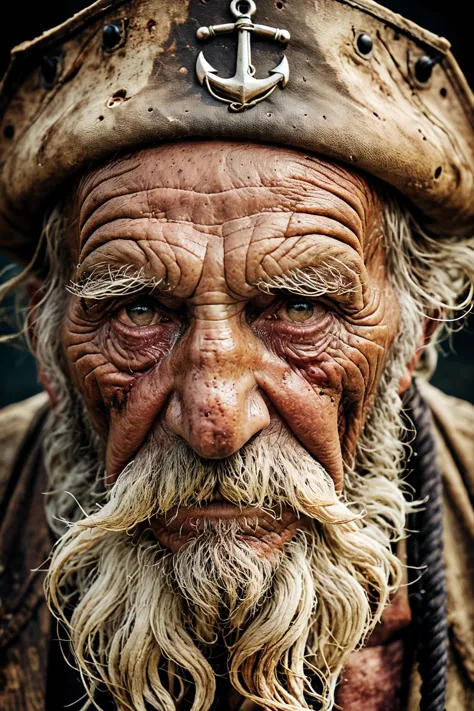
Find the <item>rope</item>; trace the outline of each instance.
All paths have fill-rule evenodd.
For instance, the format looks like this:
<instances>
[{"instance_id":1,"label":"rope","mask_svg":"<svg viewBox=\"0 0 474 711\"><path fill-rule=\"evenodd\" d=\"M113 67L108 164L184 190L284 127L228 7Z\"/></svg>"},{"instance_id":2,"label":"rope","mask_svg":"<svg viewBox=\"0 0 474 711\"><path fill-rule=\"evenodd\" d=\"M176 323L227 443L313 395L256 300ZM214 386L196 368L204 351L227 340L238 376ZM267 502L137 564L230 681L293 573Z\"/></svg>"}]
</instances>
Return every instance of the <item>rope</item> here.
<instances>
[{"instance_id":1,"label":"rope","mask_svg":"<svg viewBox=\"0 0 474 711\"><path fill-rule=\"evenodd\" d=\"M406 412L417 432L412 443L413 453L408 463L408 469L411 473L410 480L415 488L417 500L425 501L423 509L410 516L409 527L413 532L408 540L408 565L416 568L409 571L413 581L409 589L415 631L416 657L421 678L421 694L420 711L445 711L447 674L447 651L446 588L443 558L442 491L441 474L438 463L429 407L421 395L414 381L407 392L405 403Z\"/></svg>"}]
</instances>

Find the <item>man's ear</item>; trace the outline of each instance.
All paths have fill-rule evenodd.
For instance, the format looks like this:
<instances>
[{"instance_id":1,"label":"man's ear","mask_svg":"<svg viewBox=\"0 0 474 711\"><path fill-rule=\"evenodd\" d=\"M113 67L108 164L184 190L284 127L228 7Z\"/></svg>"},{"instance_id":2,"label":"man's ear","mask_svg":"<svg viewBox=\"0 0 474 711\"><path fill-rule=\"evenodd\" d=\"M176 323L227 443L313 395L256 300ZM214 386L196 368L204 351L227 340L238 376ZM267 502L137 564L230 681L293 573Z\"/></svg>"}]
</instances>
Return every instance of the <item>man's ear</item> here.
<instances>
[{"instance_id":1,"label":"man's ear","mask_svg":"<svg viewBox=\"0 0 474 711\"><path fill-rule=\"evenodd\" d=\"M42 282L35 278L29 280L27 287L29 299L28 306L27 327L28 339L33 355L36 355L37 345L37 308L44 294ZM38 376L38 380L48 395L53 409L58 405L58 399L53 389L49 378L44 372L40 364L37 361Z\"/></svg>"},{"instance_id":2,"label":"man's ear","mask_svg":"<svg viewBox=\"0 0 474 711\"><path fill-rule=\"evenodd\" d=\"M406 366L405 371L400 381L398 393L401 397L406 392L412 381L414 371L427 345L429 345L434 333L440 322L435 316L430 318L425 318L424 332L419 344L414 355Z\"/></svg>"}]
</instances>

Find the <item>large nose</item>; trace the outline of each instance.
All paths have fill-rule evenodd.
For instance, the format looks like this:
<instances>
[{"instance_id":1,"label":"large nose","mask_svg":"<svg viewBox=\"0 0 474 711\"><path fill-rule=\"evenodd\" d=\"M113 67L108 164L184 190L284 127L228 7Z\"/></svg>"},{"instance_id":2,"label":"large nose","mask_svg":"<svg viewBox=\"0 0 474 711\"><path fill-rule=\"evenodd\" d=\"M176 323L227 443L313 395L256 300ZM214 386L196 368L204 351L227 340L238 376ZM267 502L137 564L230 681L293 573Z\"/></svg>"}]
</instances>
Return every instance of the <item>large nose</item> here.
<instances>
[{"instance_id":1,"label":"large nose","mask_svg":"<svg viewBox=\"0 0 474 711\"><path fill-rule=\"evenodd\" d=\"M238 315L227 319L216 320L196 319L178 348L176 362L176 386L171 396L166 414L166 423L173 432L186 440L196 453L205 458L220 458L228 456L237 451L255 434L269 425L270 417L267 407L257 386L255 375L260 355L260 346L258 340Z\"/></svg>"}]
</instances>

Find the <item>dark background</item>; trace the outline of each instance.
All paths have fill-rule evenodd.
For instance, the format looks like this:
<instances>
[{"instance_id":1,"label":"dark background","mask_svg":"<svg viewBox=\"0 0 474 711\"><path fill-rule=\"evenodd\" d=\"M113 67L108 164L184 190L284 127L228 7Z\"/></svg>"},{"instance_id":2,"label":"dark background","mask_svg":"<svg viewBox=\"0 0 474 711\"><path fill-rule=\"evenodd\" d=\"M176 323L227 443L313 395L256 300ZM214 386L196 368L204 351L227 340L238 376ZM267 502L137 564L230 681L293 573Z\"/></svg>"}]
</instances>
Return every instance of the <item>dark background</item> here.
<instances>
[{"instance_id":1,"label":"dark background","mask_svg":"<svg viewBox=\"0 0 474 711\"><path fill-rule=\"evenodd\" d=\"M474 87L474 74L472 24L466 15L466 4L458 0L445 1L437 0L383 0L381 4L399 13L436 33L444 36L451 42L453 51L471 86ZM0 30L0 77L8 66L9 50L16 44L35 37L45 30L58 24L91 3L86 0L50 0L43 2L19 1L8 4L8 15L4 12ZM474 347L474 317L462 331L453 335L451 342L444 342L437 370L432 382L446 392L474 402L474 374L472 364L472 355ZM24 346L20 348L0 343L0 407L25 398L39 391L33 359ZM13 319L11 315L5 317L0 324L0 333L13 332ZM10 263L4 258L0 257L0 269ZM219 0L219 5L225 4L226 0ZM207 0L190 0L195 2Z\"/></svg>"}]
</instances>

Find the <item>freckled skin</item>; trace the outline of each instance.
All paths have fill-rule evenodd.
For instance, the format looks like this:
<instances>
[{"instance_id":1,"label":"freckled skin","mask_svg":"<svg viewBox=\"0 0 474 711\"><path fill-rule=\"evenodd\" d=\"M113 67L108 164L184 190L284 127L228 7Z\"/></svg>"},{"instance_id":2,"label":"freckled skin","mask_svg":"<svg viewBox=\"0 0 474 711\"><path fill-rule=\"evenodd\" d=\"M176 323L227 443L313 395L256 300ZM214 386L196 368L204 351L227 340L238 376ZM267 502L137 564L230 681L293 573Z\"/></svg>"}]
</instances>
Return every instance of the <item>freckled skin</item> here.
<instances>
[{"instance_id":1,"label":"freckled skin","mask_svg":"<svg viewBox=\"0 0 474 711\"><path fill-rule=\"evenodd\" d=\"M132 298L97 303L93 308L71 295L62 337L71 375L84 398L92 422L104 439L108 480L112 482L154 430L184 438L201 457L218 458L228 456L265 429L274 418L285 422L299 441L327 469L340 489L343 483L344 462L350 462L367 413L372 404L388 350L396 334L400 315L386 278L380 234L381 214L377 197L366 179L351 169L287 148L225 142L187 142L147 149L94 170L82 179L75 194L78 231L70 237L77 282L101 264L117 267L130 264L162 282L152 295L170 316L166 322L140 328L124 324L116 315ZM312 323L293 323L276 315L285 295L264 295L255 285L296 267L303 268L330 262L338 264L351 275L351 293L315 300Z\"/></svg>"}]
</instances>

